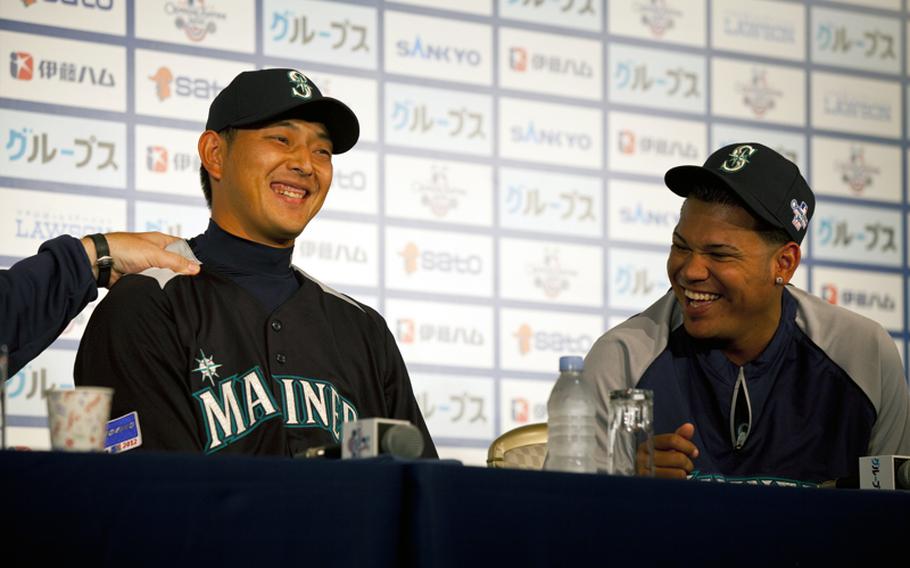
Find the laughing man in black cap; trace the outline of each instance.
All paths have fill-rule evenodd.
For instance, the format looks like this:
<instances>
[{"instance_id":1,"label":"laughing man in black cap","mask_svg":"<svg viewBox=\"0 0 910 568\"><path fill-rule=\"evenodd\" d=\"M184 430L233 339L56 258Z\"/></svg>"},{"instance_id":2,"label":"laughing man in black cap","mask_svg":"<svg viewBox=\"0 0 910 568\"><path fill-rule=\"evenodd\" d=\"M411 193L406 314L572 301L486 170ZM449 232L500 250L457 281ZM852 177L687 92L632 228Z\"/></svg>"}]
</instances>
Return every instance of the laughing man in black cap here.
<instances>
[{"instance_id":1,"label":"laughing man in black cap","mask_svg":"<svg viewBox=\"0 0 910 568\"><path fill-rule=\"evenodd\" d=\"M146 449L218 453L296 455L311 447L339 443L342 423L360 417L388 417L409 420L419 427L425 438L424 456L437 455L417 405L403 360L382 317L370 308L334 290L290 264L295 239L320 210L332 182L332 156L349 150L359 138L359 125L355 115L343 102L324 96L303 73L292 69L270 69L240 73L212 102L206 127L198 142L203 190L212 213L206 233L168 248L203 263L197 278L184 277L163 269L124 278L96 310L81 343L75 369L76 384L112 386L115 390L111 416L127 415L137 434L129 446Z\"/></svg>"},{"instance_id":2,"label":"laughing man in black cap","mask_svg":"<svg viewBox=\"0 0 910 568\"><path fill-rule=\"evenodd\" d=\"M655 469L658 476L763 483L814 483L856 475L860 455L910 453L910 396L894 341L876 322L827 303L788 284L800 262L802 241L816 206L813 193L795 165L771 149L755 142L726 146L710 156L703 166L673 167L664 178L669 189L685 198L666 267L672 288L660 301L600 337L586 358L585 377L596 389L598 405L598 437L601 466L606 466L606 415L610 389L637 388L654 390Z\"/></svg>"}]
</instances>

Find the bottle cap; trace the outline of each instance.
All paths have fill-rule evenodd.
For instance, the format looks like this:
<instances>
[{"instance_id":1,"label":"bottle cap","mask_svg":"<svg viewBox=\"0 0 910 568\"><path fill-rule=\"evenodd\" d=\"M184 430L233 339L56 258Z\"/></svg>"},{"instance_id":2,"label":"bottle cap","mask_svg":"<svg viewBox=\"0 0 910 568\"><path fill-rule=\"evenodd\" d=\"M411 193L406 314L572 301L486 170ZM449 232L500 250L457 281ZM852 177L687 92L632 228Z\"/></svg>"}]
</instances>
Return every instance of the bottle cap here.
<instances>
[{"instance_id":1,"label":"bottle cap","mask_svg":"<svg viewBox=\"0 0 910 568\"><path fill-rule=\"evenodd\" d=\"M584 362L582 357L578 356L562 356L559 360L559 368L560 372L575 371L581 372L584 367Z\"/></svg>"}]
</instances>

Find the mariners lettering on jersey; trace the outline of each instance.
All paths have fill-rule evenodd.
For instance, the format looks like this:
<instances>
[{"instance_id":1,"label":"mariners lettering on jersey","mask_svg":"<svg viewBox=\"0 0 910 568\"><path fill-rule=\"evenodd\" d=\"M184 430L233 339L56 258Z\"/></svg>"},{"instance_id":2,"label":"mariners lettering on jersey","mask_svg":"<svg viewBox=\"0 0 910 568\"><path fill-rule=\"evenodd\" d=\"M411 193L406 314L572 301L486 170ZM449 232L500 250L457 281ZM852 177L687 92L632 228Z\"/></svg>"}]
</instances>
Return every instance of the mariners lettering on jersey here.
<instances>
[{"instance_id":1,"label":"mariners lettering on jersey","mask_svg":"<svg viewBox=\"0 0 910 568\"><path fill-rule=\"evenodd\" d=\"M343 422L356 420L359 415L350 401L341 396L332 383L308 378L292 376L275 376L274 379L280 383L284 410L284 425L290 428L320 428L331 433L336 442L340 442Z\"/></svg>"},{"instance_id":2,"label":"mariners lettering on jersey","mask_svg":"<svg viewBox=\"0 0 910 568\"><path fill-rule=\"evenodd\" d=\"M244 374L231 376L210 387L194 392L193 396L199 404L206 432L205 453L214 453L250 434L260 425L273 418L282 417L286 427L299 428L320 428L331 433L336 442L340 440L342 422L357 419L357 412L351 402L341 396L331 383L307 378L290 376L272 377L278 382L282 397L281 405L277 402L258 365Z\"/></svg>"},{"instance_id":3,"label":"mariners lettering on jersey","mask_svg":"<svg viewBox=\"0 0 910 568\"><path fill-rule=\"evenodd\" d=\"M246 436L262 423L281 414L280 410L267 385L258 366L241 375L235 375L220 381L215 385L192 393L200 406L207 437L205 448L206 453L215 452Z\"/></svg>"}]
</instances>

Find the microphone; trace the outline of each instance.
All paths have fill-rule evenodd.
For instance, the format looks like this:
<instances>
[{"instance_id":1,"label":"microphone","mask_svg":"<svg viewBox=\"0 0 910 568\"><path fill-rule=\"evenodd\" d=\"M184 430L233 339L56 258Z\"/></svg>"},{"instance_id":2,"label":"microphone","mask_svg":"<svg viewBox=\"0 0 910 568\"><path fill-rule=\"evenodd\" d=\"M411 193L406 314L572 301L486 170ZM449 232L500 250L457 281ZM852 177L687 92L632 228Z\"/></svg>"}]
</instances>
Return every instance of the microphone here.
<instances>
[{"instance_id":1,"label":"microphone","mask_svg":"<svg viewBox=\"0 0 910 568\"><path fill-rule=\"evenodd\" d=\"M408 421L383 418L370 418L344 422L342 430L342 459L372 457L384 454L406 459L413 459L420 456L424 448L424 439L421 431Z\"/></svg>"},{"instance_id":2,"label":"microphone","mask_svg":"<svg viewBox=\"0 0 910 568\"><path fill-rule=\"evenodd\" d=\"M859 458L860 472L860 489L883 489L890 490L899 489L910 490L910 456L887 455L869 456Z\"/></svg>"}]
</instances>

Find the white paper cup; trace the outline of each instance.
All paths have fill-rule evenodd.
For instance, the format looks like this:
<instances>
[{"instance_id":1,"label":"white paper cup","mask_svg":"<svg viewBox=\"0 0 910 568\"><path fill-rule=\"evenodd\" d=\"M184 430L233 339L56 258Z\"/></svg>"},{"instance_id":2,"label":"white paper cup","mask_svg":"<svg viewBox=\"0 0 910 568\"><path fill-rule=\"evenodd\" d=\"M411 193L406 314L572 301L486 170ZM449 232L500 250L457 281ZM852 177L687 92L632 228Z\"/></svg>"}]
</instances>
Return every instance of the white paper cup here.
<instances>
[{"instance_id":1,"label":"white paper cup","mask_svg":"<svg viewBox=\"0 0 910 568\"><path fill-rule=\"evenodd\" d=\"M53 389L46 391L51 445L54 450L84 452L103 451L106 438L107 426L114 389L103 387L77 387L69 390Z\"/></svg>"}]
</instances>

